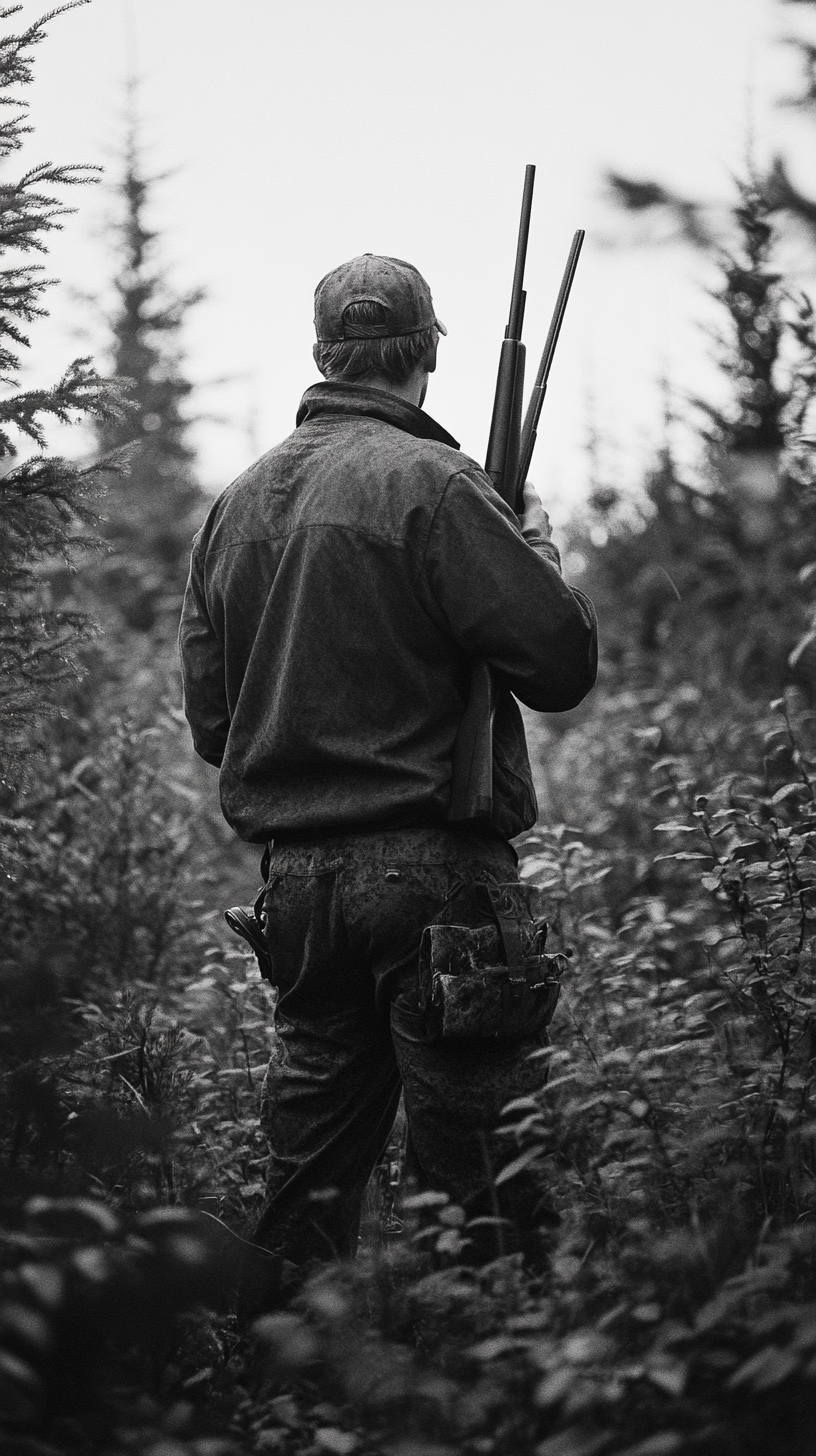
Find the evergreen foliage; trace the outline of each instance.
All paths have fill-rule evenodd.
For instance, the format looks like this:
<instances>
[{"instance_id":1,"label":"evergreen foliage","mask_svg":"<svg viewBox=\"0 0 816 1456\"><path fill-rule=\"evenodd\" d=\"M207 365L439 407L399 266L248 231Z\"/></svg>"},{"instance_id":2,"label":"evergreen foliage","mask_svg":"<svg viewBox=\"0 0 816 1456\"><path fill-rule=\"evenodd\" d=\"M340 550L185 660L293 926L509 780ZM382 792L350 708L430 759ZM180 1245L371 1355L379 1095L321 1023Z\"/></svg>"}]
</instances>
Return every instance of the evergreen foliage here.
<instances>
[{"instance_id":1,"label":"evergreen foliage","mask_svg":"<svg viewBox=\"0 0 816 1456\"><path fill-rule=\"evenodd\" d=\"M138 146L135 122L131 120L117 192L122 215L116 228L118 266L114 282L115 303L109 320L111 374L126 387L134 410L124 419L103 421L98 428L99 445L105 453L135 441L127 480L113 483L108 494L104 532L113 549L98 583L104 599L115 606L129 627L146 632L162 618L175 624L188 569L191 539L204 511L204 497L195 479L194 452L189 441L189 402L194 387L184 373L181 337L187 313L203 296L200 290L174 294L156 257L159 236L148 220L156 180L146 174Z\"/></svg>"},{"instance_id":2,"label":"evergreen foliage","mask_svg":"<svg viewBox=\"0 0 816 1456\"><path fill-rule=\"evenodd\" d=\"M803 435L816 379L816 335L809 299L788 294L772 264L773 236L767 204L756 185L744 184L734 214L737 246L719 253L721 283L714 293L726 324L717 339L719 368L731 395L725 406L698 399L690 402L705 418L699 433L703 456L696 480L679 471L670 446L668 417L666 440L644 482L643 500L633 502L612 485L597 481L590 499L591 516L575 543L588 562L587 582L607 623L607 661L618 672L623 664L639 681L666 682L690 678L715 690L725 682L753 696L778 693L787 681L812 695L816 660L804 641L809 629L809 569L816 525L816 458Z\"/></svg>"},{"instance_id":3,"label":"evergreen foliage","mask_svg":"<svg viewBox=\"0 0 816 1456\"><path fill-rule=\"evenodd\" d=\"M694 247L708 250L716 243L718 229L711 217L711 209L699 200L687 197L651 178L636 178L611 170L605 176L612 200L625 212L646 219L662 218L669 221L676 236ZM785 155L776 153L756 182L766 207L782 221L792 223L802 231L812 245L816 239L816 200L798 187L792 179ZM779 104L812 116L816 91L816 46L803 36L790 36L783 39L796 53L801 65L802 83L797 95L782 98ZM782 5L814 9L816 0L779 0Z\"/></svg>"},{"instance_id":4,"label":"evergreen foliage","mask_svg":"<svg viewBox=\"0 0 816 1456\"><path fill-rule=\"evenodd\" d=\"M733 390L733 401L728 414L696 399L694 403L710 417L715 431L708 437L711 447L733 452L780 451L785 441L785 409L789 393L777 386L776 377L783 326L778 274L772 267L773 230L769 221L770 207L755 182L740 185L740 200L733 213L738 247L721 252L722 283L713 296L722 305L731 333L722 338L718 364Z\"/></svg>"},{"instance_id":5,"label":"evergreen foliage","mask_svg":"<svg viewBox=\"0 0 816 1456\"><path fill-rule=\"evenodd\" d=\"M0 588L0 714L7 764L15 773L36 744L40 720L54 707L53 685L76 670L78 643L92 630L87 614L55 604L43 567L57 559L72 566L90 543L95 516L91 501L100 481L101 465L81 466L44 453L49 425L89 418L111 423L121 417L121 392L101 377L89 359L75 359L52 388L21 389L18 374L22 351L30 346L26 327L46 312L41 301L50 282L41 265L26 261L26 254L46 252L46 239L69 210L59 202L53 189L93 181L94 168L43 163L14 180L0 182L0 472L0 508L4 520ZM28 131L25 102L11 92L31 81L34 48L44 39L46 23L58 10L18 34L0 38L0 158L4 165L18 152ZM23 446L32 444L38 452L19 459ZM22 7L14 6L0 12L5 21Z\"/></svg>"}]
</instances>

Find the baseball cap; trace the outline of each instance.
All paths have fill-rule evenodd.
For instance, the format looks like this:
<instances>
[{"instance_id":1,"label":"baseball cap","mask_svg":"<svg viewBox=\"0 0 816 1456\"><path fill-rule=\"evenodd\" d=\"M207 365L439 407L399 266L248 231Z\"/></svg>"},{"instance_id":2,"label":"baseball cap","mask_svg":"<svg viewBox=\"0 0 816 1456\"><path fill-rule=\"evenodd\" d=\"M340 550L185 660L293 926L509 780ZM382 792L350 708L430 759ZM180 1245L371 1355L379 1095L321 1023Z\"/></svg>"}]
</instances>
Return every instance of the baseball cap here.
<instances>
[{"instance_id":1,"label":"baseball cap","mask_svg":"<svg viewBox=\"0 0 816 1456\"><path fill-rule=\"evenodd\" d=\"M362 302L377 302L386 310L386 322L373 325L363 334L356 326L349 336L357 339L407 336L434 326L444 335L448 331L435 315L431 293L427 283L417 269L401 259L365 253L335 268L320 281L315 292L315 327L318 341L324 343L344 341L346 337L344 315L350 305Z\"/></svg>"}]
</instances>

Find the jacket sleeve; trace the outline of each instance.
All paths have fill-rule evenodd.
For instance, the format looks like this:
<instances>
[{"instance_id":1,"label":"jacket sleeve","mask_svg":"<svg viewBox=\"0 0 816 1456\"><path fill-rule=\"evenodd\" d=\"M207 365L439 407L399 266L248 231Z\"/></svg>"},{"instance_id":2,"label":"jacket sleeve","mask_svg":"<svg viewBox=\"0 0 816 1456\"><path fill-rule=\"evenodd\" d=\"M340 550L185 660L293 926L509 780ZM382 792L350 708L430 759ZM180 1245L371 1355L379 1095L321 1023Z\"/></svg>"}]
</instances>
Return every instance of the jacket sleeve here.
<instances>
[{"instance_id":1,"label":"jacket sleeve","mask_svg":"<svg viewBox=\"0 0 816 1456\"><path fill-rule=\"evenodd\" d=\"M204 585L204 556L199 535L194 542L190 573L184 600L179 631L179 648L184 698L184 711L190 726L195 750L207 762L219 768L223 757L230 725L230 717L227 703L223 647L214 629L207 607Z\"/></svg>"},{"instance_id":2,"label":"jacket sleeve","mask_svg":"<svg viewBox=\"0 0 816 1456\"><path fill-rule=\"evenodd\" d=\"M562 579L550 544L525 541L516 517L487 480L474 470L464 470L451 477L432 521L417 589L428 591L427 608L441 614L458 645L471 657L487 661L502 677L507 687L527 706L537 711L564 711L577 705L593 686L597 672L597 621L591 601L582 593L569 588Z\"/></svg>"}]
</instances>

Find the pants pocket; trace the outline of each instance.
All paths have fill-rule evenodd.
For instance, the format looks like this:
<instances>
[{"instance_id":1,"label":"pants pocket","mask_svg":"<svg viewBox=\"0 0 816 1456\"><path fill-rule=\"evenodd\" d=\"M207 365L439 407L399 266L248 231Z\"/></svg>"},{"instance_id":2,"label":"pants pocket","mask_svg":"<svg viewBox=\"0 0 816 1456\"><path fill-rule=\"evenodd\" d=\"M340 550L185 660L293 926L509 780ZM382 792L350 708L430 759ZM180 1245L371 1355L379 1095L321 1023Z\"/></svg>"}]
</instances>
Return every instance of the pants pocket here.
<instances>
[{"instance_id":1,"label":"pants pocket","mask_svg":"<svg viewBox=\"0 0 816 1456\"><path fill-rule=\"evenodd\" d=\"M413 999L401 994L391 1003L390 1018L391 1030L406 1041L422 1045L433 1039L429 1036L426 1013L418 1009Z\"/></svg>"}]
</instances>

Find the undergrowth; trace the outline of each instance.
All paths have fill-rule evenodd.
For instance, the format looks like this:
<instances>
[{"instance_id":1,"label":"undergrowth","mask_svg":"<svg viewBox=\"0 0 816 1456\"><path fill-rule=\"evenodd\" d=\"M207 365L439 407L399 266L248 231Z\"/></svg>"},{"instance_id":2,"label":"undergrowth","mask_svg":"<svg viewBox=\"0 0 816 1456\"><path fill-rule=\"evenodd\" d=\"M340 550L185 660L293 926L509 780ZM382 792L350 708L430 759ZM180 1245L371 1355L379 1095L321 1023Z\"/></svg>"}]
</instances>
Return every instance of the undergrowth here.
<instances>
[{"instance_id":1,"label":"undergrowth","mask_svg":"<svg viewBox=\"0 0 816 1456\"><path fill-rule=\"evenodd\" d=\"M621 863L613 834L559 827L531 832L522 848L522 874L547 890L553 944L574 951L537 1095L506 1108L507 1159L498 1183L532 1169L561 1215L559 1228L544 1230L548 1272L529 1273L516 1255L469 1267L467 1215L440 1194L404 1200L388 1234L367 1241L355 1265L328 1266L287 1309L265 1316L240 1339L229 1310L238 1257L262 1199L264 1154L256 1116L275 998L192 889L215 893L188 840L194 803L170 818L153 797L174 726L164 741L119 724L92 765L70 773L72 801L50 820L49 899L33 924L21 911L6 943L27 951L40 976L6 976L6 1223L0 1361L11 1451L103 1449L181 1456L247 1451L568 1456L806 1450L816 1374L813 952L816 887L813 721L793 697L749 730L759 755L712 783L684 740L681 713L653 733L648 699L618 725L618 750L639 784L652 855ZM96 1332L82 1359L83 1416L66 1390L61 1351L89 1323ZM98 886L75 923L76 879Z\"/></svg>"}]
</instances>

